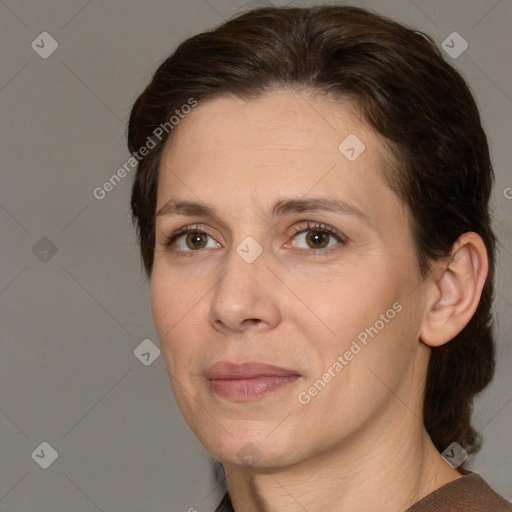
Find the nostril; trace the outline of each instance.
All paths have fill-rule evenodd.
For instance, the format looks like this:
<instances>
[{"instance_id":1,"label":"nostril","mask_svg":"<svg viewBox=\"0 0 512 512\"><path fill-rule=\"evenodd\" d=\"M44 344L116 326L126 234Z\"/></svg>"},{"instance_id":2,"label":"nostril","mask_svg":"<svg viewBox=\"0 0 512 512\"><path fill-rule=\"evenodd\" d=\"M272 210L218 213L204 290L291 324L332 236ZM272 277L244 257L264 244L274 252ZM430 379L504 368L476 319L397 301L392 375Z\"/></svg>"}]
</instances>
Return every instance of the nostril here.
<instances>
[{"instance_id":1,"label":"nostril","mask_svg":"<svg viewBox=\"0 0 512 512\"><path fill-rule=\"evenodd\" d=\"M247 319L243 321L243 323L247 323L252 324L261 322L261 320L257 318L250 318L252 319Z\"/></svg>"}]
</instances>

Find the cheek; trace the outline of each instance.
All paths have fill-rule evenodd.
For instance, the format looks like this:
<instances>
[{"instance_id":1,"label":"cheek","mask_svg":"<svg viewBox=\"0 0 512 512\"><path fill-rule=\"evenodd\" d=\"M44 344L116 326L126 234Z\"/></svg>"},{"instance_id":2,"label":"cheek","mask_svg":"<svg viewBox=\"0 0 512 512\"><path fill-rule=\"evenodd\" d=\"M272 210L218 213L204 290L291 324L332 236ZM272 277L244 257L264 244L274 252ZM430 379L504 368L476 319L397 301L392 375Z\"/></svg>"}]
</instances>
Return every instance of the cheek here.
<instances>
[{"instance_id":1,"label":"cheek","mask_svg":"<svg viewBox=\"0 0 512 512\"><path fill-rule=\"evenodd\" d=\"M151 308L155 325L161 342L165 342L165 333L172 327L173 321L173 317L176 312L175 304L176 300L176 290L173 294L165 281L158 274L154 272L152 277L150 290Z\"/></svg>"},{"instance_id":2,"label":"cheek","mask_svg":"<svg viewBox=\"0 0 512 512\"><path fill-rule=\"evenodd\" d=\"M389 278L389 273L379 269L363 268L357 271L341 268L331 274L328 279L317 280L313 278L296 282L296 296L304 304L297 304L298 322L303 323L305 318L304 313L309 317L316 318L316 322L327 334L326 342L338 344L341 349L343 345L343 340L349 341L361 331L372 325L379 319L379 315L384 313L391 308L399 295L399 289ZM388 275L388 280L382 277Z\"/></svg>"},{"instance_id":3,"label":"cheek","mask_svg":"<svg viewBox=\"0 0 512 512\"><path fill-rule=\"evenodd\" d=\"M153 273L150 291L152 315L162 350L169 370L174 374L182 367L177 359L182 360L187 357L185 349L189 344L183 342L184 333L188 332L186 325L190 320L194 302L191 296L191 290L185 286L181 286L179 279L168 275L162 276L158 271ZM197 308L197 299L195 303Z\"/></svg>"},{"instance_id":4,"label":"cheek","mask_svg":"<svg viewBox=\"0 0 512 512\"><path fill-rule=\"evenodd\" d=\"M165 341L174 330L177 325L187 321L187 317L200 302L202 295L197 282L193 281L189 282L177 273L169 270L163 271L156 267L153 272L150 291L151 307L154 320L158 333L162 337L161 342Z\"/></svg>"},{"instance_id":5,"label":"cheek","mask_svg":"<svg viewBox=\"0 0 512 512\"><path fill-rule=\"evenodd\" d=\"M309 359L311 363L308 384L314 382L330 369L337 376L329 386L333 393L338 394L338 387L350 387L352 393L339 395L336 400L349 400L350 396L364 396L364 400L371 400L373 393L383 387L374 374L375 372L394 387L399 376L403 374L410 363L416 344L418 318L412 311L411 297L405 295L402 280L389 269L382 268L377 272L366 271L354 275L335 273L330 280L322 283L312 280L297 287L297 296L305 298L308 308L297 308L294 321L301 327L301 331L308 340ZM343 368L338 374L334 367L341 355Z\"/></svg>"},{"instance_id":6,"label":"cheek","mask_svg":"<svg viewBox=\"0 0 512 512\"><path fill-rule=\"evenodd\" d=\"M206 339L205 330L207 326L208 304L208 291L211 287L206 280L192 278L188 280L167 268L163 272L159 268L155 268L152 275L150 291L151 307L154 322L162 350L169 370L183 381L192 364L198 359L198 355L205 353L204 339Z\"/></svg>"}]
</instances>

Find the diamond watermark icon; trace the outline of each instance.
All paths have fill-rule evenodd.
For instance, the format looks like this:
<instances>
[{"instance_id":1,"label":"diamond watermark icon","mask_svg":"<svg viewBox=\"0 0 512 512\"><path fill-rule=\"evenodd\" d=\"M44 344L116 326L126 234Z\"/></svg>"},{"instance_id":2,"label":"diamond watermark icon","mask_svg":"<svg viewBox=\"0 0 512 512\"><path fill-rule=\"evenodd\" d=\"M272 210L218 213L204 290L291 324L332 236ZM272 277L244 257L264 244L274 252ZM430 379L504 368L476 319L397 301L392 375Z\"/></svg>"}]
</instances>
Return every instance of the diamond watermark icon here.
<instances>
[{"instance_id":1,"label":"diamond watermark icon","mask_svg":"<svg viewBox=\"0 0 512 512\"><path fill-rule=\"evenodd\" d=\"M442 453L442 456L447 463L454 469L458 467L467 460L468 456L467 452L461 445L456 442L452 442Z\"/></svg>"},{"instance_id":2,"label":"diamond watermark icon","mask_svg":"<svg viewBox=\"0 0 512 512\"><path fill-rule=\"evenodd\" d=\"M250 264L256 260L260 256L263 251L263 249L259 243L252 237L248 236L237 246L236 251L246 262Z\"/></svg>"},{"instance_id":3,"label":"diamond watermark icon","mask_svg":"<svg viewBox=\"0 0 512 512\"><path fill-rule=\"evenodd\" d=\"M46 237L42 237L32 248L32 252L41 262L45 263L49 261L57 252L57 248L53 242Z\"/></svg>"},{"instance_id":4,"label":"diamond watermark icon","mask_svg":"<svg viewBox=\"0 0 512 512\"><path fill-rule=\"evenodd\" d=\"M46 469L58 458L58 453L47 441L43 442L32 452L31 457L41 468Z\"/></svg>"},{"instance_id":5,"label":"diamond watermark icon","mask_svg":"<svg viewBox=\"0 0 512 512\"><path fill-rule=\"evenodd\" d=\"M464 53L468 47L467 41L457 32L453 32L446 37L446 39L440 44L443 49L451 58L456 59Z\"/></svg>"},{"instance_id":6,"label":"diamond watermark icon","mask_svg":"<svg viewBox=\"0 0 512 512\"><path fill-rule=\"evenodd\" d=\"M365 144L354 134L349 134L338 146L339 151L350 161L354 161L364 152L365 148Z\"/></svg>"},{"instance_id":7,"label":"diamond watermark icon","mask_svg":"<svg viewBox=\"0 0 512 512\"><path fill-rule=\"evenodd\" d=\"M248 442L236 453L239 459L243 464L251 466L256 464L260 460L262 455L259 449L252 442Z\"/></svg>"},{"instance_id":8,"label":"diamond watermark icon","mask_svg":"<svg viewBox=\"0 0 512 512\"><path fill-rule=\"evenodd\" d=\"M47 32L42 32L32 41L31 46L32 48L41 58L46 59L52 55L58 47L58 42Z\"/></svg>"},{"instance_id":9,"label":"diamond watermark icon","mask_svg":"<svg viewBox=\"0 0 512 512\"><path fill-rule=\"evenodd\" d=\"M159 348L149 339L145 339L137 346L133 352L136 358L140 361L146 366L150 366L159 356L161 352Z\"/></svg>"}]
</instances>

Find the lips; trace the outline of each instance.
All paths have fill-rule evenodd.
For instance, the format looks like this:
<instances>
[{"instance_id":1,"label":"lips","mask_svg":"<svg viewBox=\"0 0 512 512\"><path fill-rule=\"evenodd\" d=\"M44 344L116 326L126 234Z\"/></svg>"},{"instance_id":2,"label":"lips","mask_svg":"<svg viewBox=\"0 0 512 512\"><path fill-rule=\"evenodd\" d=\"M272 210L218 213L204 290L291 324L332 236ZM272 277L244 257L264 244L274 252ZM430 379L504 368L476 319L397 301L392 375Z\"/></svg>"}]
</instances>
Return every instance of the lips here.
<instances>
[{"instance_id":1,"label":"lips","mask_svg":"<svg viewBox=\"0 0 512 512\"><path fill-rule=\"evenodd\" d=\"M295 371L259 362L249 362L241 364L237 364L229 362L220 362L213 365L206 370L205 374L210 384L211 391L218 395L222 396L229 399L240 401L256 399L266 394L284 387L299 379L301 375Z\"/></svg>"}]
</instances>

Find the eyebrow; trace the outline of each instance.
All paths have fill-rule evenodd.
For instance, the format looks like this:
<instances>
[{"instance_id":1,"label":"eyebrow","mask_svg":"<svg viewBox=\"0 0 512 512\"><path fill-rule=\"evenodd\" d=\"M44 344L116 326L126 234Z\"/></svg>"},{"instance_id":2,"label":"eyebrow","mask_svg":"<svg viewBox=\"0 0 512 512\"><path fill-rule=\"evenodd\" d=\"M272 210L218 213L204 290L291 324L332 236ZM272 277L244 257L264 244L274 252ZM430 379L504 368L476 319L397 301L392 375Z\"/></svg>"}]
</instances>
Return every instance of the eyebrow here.
<instances>
[{"instance_id":1,"label":"eyebrow","mask_svg":"<svg viewBox=\"0 0 512 512\"><path fill-rule=\"evenodd\" d=\"M272 218L279 217L292 213L299 213L321 211L332 212L332 213L355 216L368 223L368 217L358 208L344 201L328 198L304 198L292 199L282 199L275 202L272 208L271 213ZM220 216L216 213L215 208L205 203L188 201L177 201L171 198L165 205L158 210L155 217L171 215L198 216L210 217L220 221Z\"/></svg>"}]
</instances>

